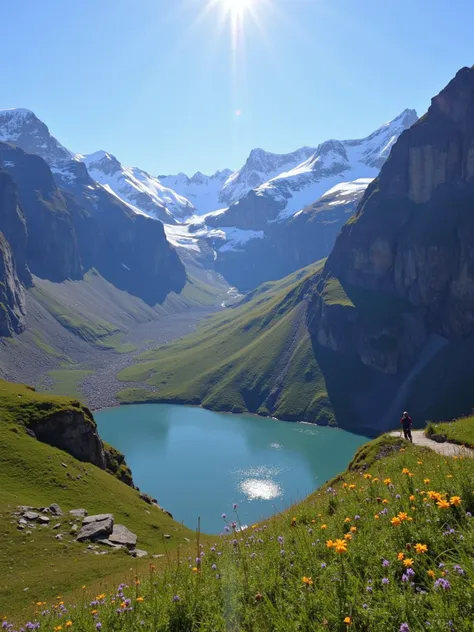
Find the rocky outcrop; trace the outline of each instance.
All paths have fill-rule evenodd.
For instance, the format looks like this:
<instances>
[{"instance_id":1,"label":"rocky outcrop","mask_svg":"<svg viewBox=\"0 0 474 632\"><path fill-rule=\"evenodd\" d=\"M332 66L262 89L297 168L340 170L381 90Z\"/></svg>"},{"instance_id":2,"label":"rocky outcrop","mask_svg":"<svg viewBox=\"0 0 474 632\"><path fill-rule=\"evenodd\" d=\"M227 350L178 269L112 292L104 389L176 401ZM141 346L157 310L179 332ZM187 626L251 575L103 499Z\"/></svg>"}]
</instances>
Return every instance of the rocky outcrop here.
<instances>
[{"instance_id":1,"label":"rocky outcrop","mask_svg":"<svg viewBox=\"0 0 474 632\"><path fill-rule=\"evenodd\" d=\"M13 179L7 172L0 169L0 230L10 245L15 261L16 270L19 278L26 287L30 286L32 281L30 272L27 263L27 234L26 219L19 203L17 188Z\"/></svg>"},{"instance_id":2,"label":"rocky outcrop","mask_svg":"<svg viewBox=\"0 0 474 632\"><path fill-rule=\"evenodd\" d=\"M376 374L388 376L384 383L398 389L397 406L410 397L411 381L425 370L427 384L435 377L426 373L442 347L445 359L444 382L449 382L449 375L472 371L468 364L455 363L449 353L474 336L474 213L474 68L463 68L441 93L433 98L427 114L400 136L380 174L368 188L355 216L344 227L322 272L314 281L313 296L308 309L308 320L314 344L335 352L335 357L356 357L362 365L373 371L372 384L378 380ZM436 398L441 382L438 376L431 393L432 400Z\"/></svg>"},{"instance_id":3,"label":"rocky outcrop","mask_svg":"<svg viewBox=\"0 0 474 632\"><path fill-rule=\"evenodd\" d=\"M102 469L106 469L106 461L102 442L98 434L96 425L91 413L86 408L80 409L72 409L52 413L43 417L28 426L39 440L67 452L80 461L89 462Z\"/></svg>"},{"instance_id":4,"label":"rocky outcrop","mask_svg":"<svg viewBox=\"0 0 474 632\"><path fill-rule=\"evenodd\" d=\"M24 289L17 275L15 263L11 249L8 242L0 231L0 336L10 336L14 333L20 333L25 329L26 315L25 294Z\"/></svg>"}]
</instances>

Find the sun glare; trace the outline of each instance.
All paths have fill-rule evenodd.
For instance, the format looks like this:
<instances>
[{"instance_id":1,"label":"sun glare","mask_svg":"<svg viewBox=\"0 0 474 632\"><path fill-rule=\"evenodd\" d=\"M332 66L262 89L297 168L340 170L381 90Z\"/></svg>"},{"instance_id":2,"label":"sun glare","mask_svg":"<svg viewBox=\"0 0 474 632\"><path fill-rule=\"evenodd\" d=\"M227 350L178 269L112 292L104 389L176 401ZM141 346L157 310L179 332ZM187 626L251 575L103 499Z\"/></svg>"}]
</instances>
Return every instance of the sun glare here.
<instances>
[{"instance_id":1,"label":"sun glare","mask_svg":"<svg viewBox=\"0 0 474 632\"><path fill-rule=\"evenodd\" d=\"M248 11L252 8L252 4L254 4L256 0L220 0L223 4L225 9L231 14L236 17L241 17Z\"/></svg>"}]
</instances>

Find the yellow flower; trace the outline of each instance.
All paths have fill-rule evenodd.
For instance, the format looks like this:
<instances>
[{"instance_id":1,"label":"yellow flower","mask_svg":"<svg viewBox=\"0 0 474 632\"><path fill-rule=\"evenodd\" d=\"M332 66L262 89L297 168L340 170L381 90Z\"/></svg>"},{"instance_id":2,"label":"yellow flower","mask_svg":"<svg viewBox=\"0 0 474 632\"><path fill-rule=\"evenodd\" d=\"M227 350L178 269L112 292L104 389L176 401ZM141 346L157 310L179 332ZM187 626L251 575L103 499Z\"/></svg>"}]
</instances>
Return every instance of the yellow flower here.
<instances>
[{"instance_id":1,"label":"yellow flower","mask_svg":"<svg viewBox=\"0 0 474 632\"><path fill-rule=\"evenodd\" d=\"M333 548L335 545L334 541L332 540L328 540L326 543L327 548Z\"/></svg>"},{"instance_id":2,"label":"yellow flower","mask_svg":"<svg viewBox=\"0 0 474 632\"><path fill-rule=\"evenodd\" d=\"M414 495L410 495L409 498L409 499L411 502L415 501L415 497Z\"/></svg>"},{"instance_id":3,"label":"yellow flower","mask_svg":"<svg viewBox=\"0 0 474 632\"><path fill-rule=\"evenodd\" d=\"M435 576L435 572L431 569L427 571L427 575L431 577L432 578L436 577Z\"/></svg>"},{"instance_id":4,"label":"yellow flower","mask_svg":"<svg viewBox=\"0 0 474 632\"><path fill-rule=\"evenodd\" d=\"M411 567L413 565L414 561L412 558L406 558L403 560L403 564L406 566L404 567Z\"/></svg>"},{"instance_id":5,"label":"yellow flower","mask_svg":"<svg viewBox=\"0 0 474 632\"><path fill-rule=\"evenodd\" d=\"M391 524L395 526L399 526L401 523L401 522L400 518L396 517L393 517L391 520Z\"/></svg>"},{"instance_id":6,"label":"yellow flower","mask_svg":"<svg viewBox=\"0 0 474 632\"><path fill-rule=\"evenodd\" d=\"M372 478L372 475L370 473L366 473L365 475L364 473L364 479L368 479Z\"/></svg>"},{"instance_id":7,"label":"yellow flower","mask_svg":"<svg viewBox=\"0 0 474 632\"><path fill-rule=\"evenodd\" d=\"M373 483L375 483L379 481L379 478L378 477L374 477L372 480Z\"/></svg>"},{"instance_id":8,"label":"yellow flower","mask_svg":"<svg viewBox=\"0 0 474 632\"><path fill-rule=\"evenodd\" d=\"M320 528L323 529L327 529L327 525L326 524L322 524Z\"/></svg>"},{"instance_id":9,"label":"yellow flower","mask_svg":"<svg viewBox=\"0 0 474 632\"><path fill-rule=\"evenodd\" d=\"M399 552L397 555L397 559L400 561L401 561L405 558L405 554L403 552Z\"/></svg>"},{"instance_id":10,"label":"yellow flower","mask_svg":"<svg viewBox=\"0 0 474 632\"><path fill-rule=\"evenodd\" d=\"M192 572L196 573L200 572L199 571L198 567L193 567L192 570Z\"/></svg>"},{"instance_id":11,"label":"yellow flower","mask_svg":"<svg viewBox=\"0 0 474 632\"><path fill-rule=\"evenodd\" d=\"M439 509L447 509L450 507L450 503L447 501L443 499L441 499L436 503Z\"/></svg>"},{"instance_id":12,"label":"yellow flower","mask_svg":"<svg viewBox=\"0 0 474 632\"><path fill-rule=\"evenodd\" d=\"M253 529L256 529L258 526L258 524L254 524L250 527Z\"/></svg>"},{"instance_id":13,"label":"yellow flower","mask_svg":"<svg viewBox=\"0 0 474 632\"><path fill-rule=\"evenodd\" d=\"M399 512L398 517L402 522L410 519L407 513L405 512Z\"/></svg>"},{"instance_id":14,"label":"yellow flower","mask_svg":"<svg viewBox=\"0 0 474 632\"><path fill-rule=\"evenodd\" d=\"M120 608L123 609L127 608L127 604L124 600L122 603L121 601Z\"/></svg>"},{"instance_id":15,"label":"yellow flower","mask_svg":"<svg viewBox=\"0 0 474 632\"><path fill-rule=\"evenodd\" d=\"M447 477L448 478L450 479L454 476L452 474L448 474Z\"/></svg>"},{"instance_id":16,"label":"yellow flower","mask_svg":"<svg viewBox=\"0 0 474 632\"><path fill-rule=\"evenodd\" d=\"M389 503L388 499L383 499L382 502L382 504L389 504Z\"/></svg>"},{"instance_id":17,"label":"yellow flower","mask_svg":"<svg viewBox=\"0 0 474 632\"><path fill-rule=\"evenodd\" d=\"M402 474L409 474L409 469L405 467L402 470Z\"/></svg>"},{"instance_id":18,"label":"yellow flower","mask_svg":"<svg viewBox=\"0 0 474 632\"><path fill-rule=\"evenodd\" d=\"M406 448L400 448L399 452L400 451L401 452L405 452L406 450Z\"/></svg>"},{"instance_id":19,"label":"yellow flower","mask_svg":"<svg viewBox=\"0 0 474 632\"><path fill-rule=\"evenodd\" d=\"M35 603L37 604L36 605L39 607L43 605L44 604L40 601Z\"/></svg>"},{"instance_id":20,"label":"yellow flower","mask_svg":"<svg viewBox=\"0 0 474 632\"><path fill-rule=\"evenodd\" d=\"M69 620L65 623L65 627L67 628L72 627L73 624L71 620Z\"/></svg>"},{"instance_id":21,"label":"yellow flower","mask_svg":"<svg viewBox=\"0 0 474 632\"><path fill-rule=\"evenodd\" d=\"M426 552L427 552L428 548L426 544L417 543L415 546L416 553L418 554L422 554Z\"/></svg>"},{"instance_id":22,"label":"yellow flower","mask_svg":"<svg viewBox=\"0 0 474 632\"><path fill-rule=\"evenodd\" d=\"M411 477L415 476L414 475L414 473L413 472L409 472L408 476Z\"/></svg>"},{"instance_id":23,"label":"yellow flower","mask_svg":"<svg viewBox=\"0 0 474 632\"><path fill-rule=\"evenodd\" d=\"M352 622L351 617L347 616L348 617L345 617L343 622L348 625L350 625Z\"/></svg>"},{"instance_id":24,"label":"yellow flower","mask_svg":"<svg viewBox=\"0 0 474 632\"><path fill-rule=\"evenodd\" d=\"M438 501L442 499L442 494L438 492L432 491L428 491L427 494L430 500L434 500Z\"/></svg>"},{"instance_id":25,"label":"yellow flower","mask_svg":"<svg viewBox=\"0 0 474 632\"><path fill-rule=\"evenodd\" d=\"M352 534L350 533L346 533L344 536L345 539L347 540L351 540L352 538Z\"/></svg>"},{"instance_id":26,"label":"yellow flower","mask_svg":"<svg viewBox=\"0 0 474 632\"><path fill-rule=\"evenodd\" d=\"M83 591L86 587L84 584L82 587L82 589Z\"/></svg>"},{"instance_id":27,"label":"yellow flower","mask_svg":"<svg viewBox=\"0 0 474 632\"><path fill-rule=\"evenodd\" d=\"M302 580L304 584L309 585L307 586L313 585L313 581L311 577L309 577L303 576Z\"/></svg>"},{"instance_id":28,"label":"yellow flower","mask_svg":"<svg viewBox=\"0 0 474 632\"><path fill-rule=\"evenodd\" d=\"M356 488L356 485L354 484L350 484L349 486L349 490L350 488L351 490Z\"/></svg>"},{"instance_id":29,"label":"yellow flower","mask_svg":"<svg viewBox=\"0 0 474 632\"><path fill-rule=\"evenodd\" d=\"M418 462L417 460L417 464L420 465L423 463L420 459Z\"/></svg>"},{"instance_id":30,"label":"yellow flower","mask_svg":"<svg viewBox=\"0 0 474 632\"><path fill-rule=\"evenodd\" d=\"M144 601L144 598L140 596L136 598L136 602L139 602L140 603Z\"/></svg>"},{"instance_id":31,"label":"yellow flower","mask_svg":"<svg viewBox=\"0 0 474 632\"><path fill-rule=\"evenodd\" d=\"M374 517L375 520L379 520L380 518L378 514L375 514Z\"/></svg>"},{"instance_id":32,"label":"yellow flower","mask_svg":"<svg viewBox=\"0 0 474 632\"><path fill-rule=\"evenodd\" d=\"M429 484L430 482L430 478L424 478L424 484Z\"/></svg>"},{"instance_id":33,"label":"yellow flower","mask_svg":"<svg viewBox=\"0 0 474 632\"><path fill-rule=\"evenodd\" d=\"M289 526L294 527L295 527L297 522L297 521L296 517L293 517L291 521L291 525Z\"/></svg>"},{"instance_id":34,"label":"yellow flower","mask_svg":"<svg viewBox=\"0 0 474 632\"><path fill-rule=\"evenodd\" d=\"M345 540L341 539L336 539L334 546L336 553L343 553L347 552L347 543Z\"/></svg>"},{"instance_id":35,"label":"yellow flower","mask_svg":"<svg viewBox=\"0 0 474 632\"><path fill-rule=\"evenodd\" d=\"M54 632L60 632L62 629L62 625L61 625L54 627Z\"/></svg>"},{"instance_id":36,"label":"yellow flower","mask_svg":"<svg viewBox=\"0 0 474 632\"><path fill-rule=\"evenodd\" d=\"M350 523L351 521L352 520L348 517L346 517L344 521L344 523Z\"/></svg>"},{"instance_id":37,"label":"yellow flower","mask_svg":"<svg viewBox=\"0 0 474 632\"><path fill-rule=\"evenodd\" d=\"M91 611L92 616L93 615L96 615L98 611L96 610L98 609L95 609Z\"/></svg>"},{"instance_id":38,"label":"yellow flower","mask_svg":"<svg viewBox=\"0 0 474 632\"><path fill-rule=\"evenodd\" d=\"M383 484L390 485L392 482L391 478L387 478L389 477L385 478L383 482L385 483Z\"/></svg>"},{"instance_id":39,"label":"yellow flower","mask_svg":"<svg viewBox=\"0 0 474 632\"><path fill-rule=\"evenodd\" d=\"M355 526L351 526L350 529L351 532L354 533L357 531L357 527Z\"/></svg>"},{"instance_id":40,"label":"yellow flower","mask_svg":"<svg viewBox=\"0 0 474 632\"><path fill-rule=\"evenodd\" d=\"M462 501L460 496L452 496L450 499L450 504L454 506L460 506Z\"/></svg>"},{"instance_id":41,"label":"yellow flower","mask_svg":"<svg viewBox=\"0 0 474 632\"><path fill-rule=\"evenodd\" d=\"M96 600L99 601L105 599L106 595L107 594L101 594L97 596L96 595Z\"/></svg>"},{"instance_id":42,"label":"yellow flower","mask_svg":"<svg viewBox=\"0 0 474 632\"><path fill-rule=\"evenodd\" d=\"M345 481L342 486L344 488L348 487L347 486L347 484Z\"/></svg>"}]
</instances>

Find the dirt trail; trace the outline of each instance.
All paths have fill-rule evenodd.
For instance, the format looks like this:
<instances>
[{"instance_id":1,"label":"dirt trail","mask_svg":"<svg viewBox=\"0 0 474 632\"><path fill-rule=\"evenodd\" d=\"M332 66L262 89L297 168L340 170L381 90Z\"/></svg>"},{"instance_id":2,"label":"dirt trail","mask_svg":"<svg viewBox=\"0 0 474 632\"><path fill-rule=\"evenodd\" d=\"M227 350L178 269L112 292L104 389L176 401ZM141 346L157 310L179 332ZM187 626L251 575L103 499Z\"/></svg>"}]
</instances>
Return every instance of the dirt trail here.
<instances>
[{"instance_id":1,"label":"dirt trail","mask_svg":"<svg viewBox=\"0 0 474 632\"><path fill-rule=\"evenodd\" d=\"M474 457L474 450L463 446L448 442L440 443L434 441L425 436L424 432L421 430L412 431L413 444L429 448L440 454L447 456L461 456ZM394 431L390 433L392 436L399 437L400 435L400 431Z\"/></svg>"}]
</instances>

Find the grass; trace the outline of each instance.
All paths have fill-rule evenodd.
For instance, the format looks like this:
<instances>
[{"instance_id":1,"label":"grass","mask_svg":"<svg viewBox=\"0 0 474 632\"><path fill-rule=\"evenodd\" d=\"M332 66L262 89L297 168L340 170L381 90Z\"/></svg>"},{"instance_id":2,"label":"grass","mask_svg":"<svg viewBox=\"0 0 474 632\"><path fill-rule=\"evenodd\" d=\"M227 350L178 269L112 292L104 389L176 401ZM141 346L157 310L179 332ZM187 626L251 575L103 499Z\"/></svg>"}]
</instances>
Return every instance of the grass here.
<instances>
[{"instance_id":1,"label":"grass","mask_svg":"<svg viewBox=\"0 0 474 632\"><path fill-rule=\"evenodd\" d=\"M70 369L62 369L52 370L47 373L53 380L53 384L49 390L53 392L57 395L61 395L71 397L75 397L82 401L83 397L81 390L81 385L86 377L94 373L94 370L74 369Z\"/></svg>"},{"instance_id":2,"label":"grass","mask_svg":"<svg viewBox=\"0 0 474 632\"><path fill-rule=\"evenodd\" d=\"M181 544L187 546L183 538L192 535L189 530L173 520L159 509L140 500L138 492L107 473L90 464L79 462L68 454L38 441L27 434L25 426L38 421L46 414L72 408L81 409L80 404L65 398L39 394L22 385L0 382L0 569L0 615L13 612L20 613L31 606L31 602L51 598L60 593L66 597L85 584L92 587L106 584L118 573L124 576L137 565L129 555L120 550L103 556L97 556L87 551L87 545L78 543L69 535L70 525L68 515L57 520L62 523L59 531L38 527L29 535L17 529L17 520L11 516L17 505L46 506L56 501L65 512L73 508L84 507L90 514L108 512L113 513L117 522L125 525L138 535L138 546L150 553L165 553ZM63 541L57 541L54 536L58 531L65 534ZM171 534L171 540L163 540L163 534Z\"/></svg>"},{"instance_id":3,"label":"grass","mask_svg":"<svg viewBox=\"0 0 474 632\"><path fill-rule=\"evenodd\" d=\"M151 567L136 578L125 572L119 589L102 591L90 600L84 597L64 598L61 580L55 584L61 597L50 600L40 595L41 605L33 617L48 631L69 625L84 632L103 630L187 631L297 632L305 630L344 632L371 632L375 630L457 632L471 631L474 614L474 524L473 459L448 459L428 450L412 446L394 437L383 437L360 448L348 470L286 512L241 533L233 528L239 524L238 507L227 519L230 537L199 540L190 556L171 556L163 570Z\"/></svg>"},{"instance_id":4,"label":"grass","mask_svg":"<svg viewBox=\"0 0 474 632\"><path fill-rule=\"evenodd\" d=\"M142 401L168 401L203 405L210 408L234 412L250 411L265 415L274 414L286 419L310 419L328 423L328 406L320 404L328 401L324 378L312 354L310 337L305 324L305 303L302 296L306 281L323 266L319 263L307 268L304 275L294 274L291 279L284 279L280 286L276 281L268 289L255 292L250 300L207 321L193 334L173 343L142 354L140 362L120 372L119 379L128 382L145 382L156 388L156 393L139 388L126 388L118 394L123 403Z\"/></svg>"},{"instance_id":5,"label":"grass","mask_svg":"<svg viewBox=\"0 0 474 632\"><path fill-rule=\"evenodd\" d=\"M36 346L48 355L61 360L68 362L72 361L68 356L60 352L44 341L41 332L35 329L33 329L26 333L26 335L30 335L34 342Z\"/></svg>"},{"instance_id":6,"label":"grass","mask_svg":"<svg viewBox=\"0 0 474 632\"><path fill-rule=\"evenodd\" d=\"M434 434L446 435L448 441L458 444L474 448L474 416L468 416L454 421L437 423L430 422L427 427L426 432L427 436Z\"/></svg>"}]
</instances>

